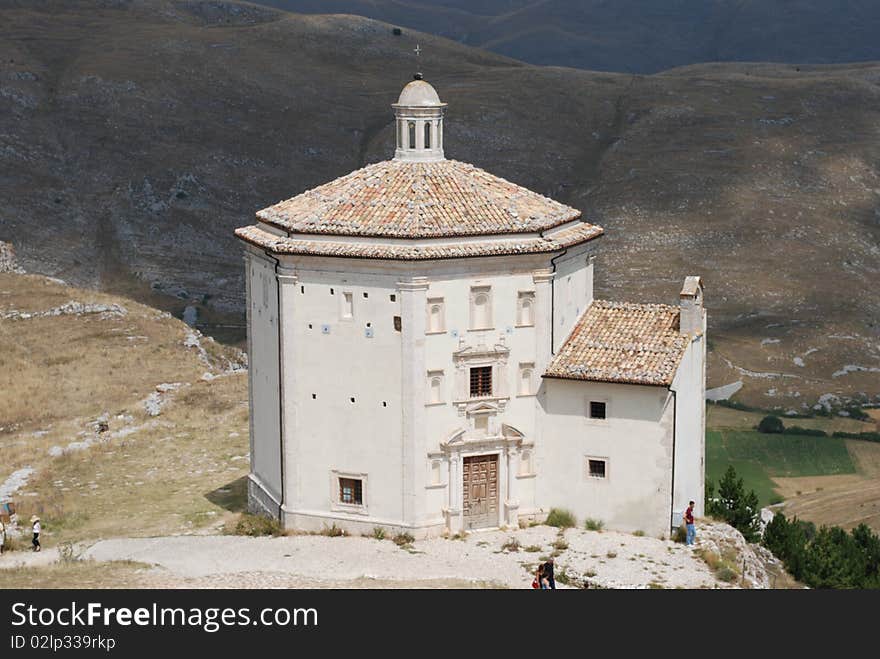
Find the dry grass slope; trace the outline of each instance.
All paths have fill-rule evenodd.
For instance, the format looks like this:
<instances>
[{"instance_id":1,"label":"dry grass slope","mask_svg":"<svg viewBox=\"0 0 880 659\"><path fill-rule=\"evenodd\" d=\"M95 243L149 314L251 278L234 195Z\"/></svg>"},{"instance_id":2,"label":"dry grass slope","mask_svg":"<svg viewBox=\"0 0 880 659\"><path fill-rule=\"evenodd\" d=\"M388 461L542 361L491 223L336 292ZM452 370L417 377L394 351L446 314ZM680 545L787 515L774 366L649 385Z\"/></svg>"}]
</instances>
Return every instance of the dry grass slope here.
<instances>
[{"instance_id":1,"label":"dry grass slope","mask_svg":"<svg viewBox=\"0 0 880 659\"><path fill-rule=\"evenodd\" d=\"M243 509L244 479L248 469L248 432L247 377L243 370L225 374L241 355L203 337L199 346L193 343L191 329L166 314L126 299L66 286L35 275L0 275L0 316L15 311L33 313L49 310L71 301L120 307L125 313L87 313L0 320L0 437L4 458L0 473L0 483L19 468L33 468L31 479L14 498L22 519L36 512L43 517L47 547L66 541L110 536L192 532L222 524L232 513ZM158 415L150 415L144 402L152 395L162 401ZM179 388L160 394L156 387L162 384L179 384ZM94 429L98 419L107 424L101 433Z\"/></svg>"}]
</instances>

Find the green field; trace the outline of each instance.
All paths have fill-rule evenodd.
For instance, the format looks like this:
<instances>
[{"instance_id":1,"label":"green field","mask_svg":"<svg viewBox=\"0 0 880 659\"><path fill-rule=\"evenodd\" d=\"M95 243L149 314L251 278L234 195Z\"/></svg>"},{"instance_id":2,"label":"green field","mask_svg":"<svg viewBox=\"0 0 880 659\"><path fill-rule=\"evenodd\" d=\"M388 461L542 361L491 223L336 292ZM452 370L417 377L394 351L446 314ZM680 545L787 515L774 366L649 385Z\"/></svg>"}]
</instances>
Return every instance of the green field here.
<instances>
[{"instance_id":1,"label":"green field","mask_svg":"<svg viewBox=\"0 0 880 659\"><path fill-rule=\"evenodd\" d=\"M732 464L744 481L746 489L754 489L762 506L778 500L771 477L778 476L787 477L814 476L856 473L844 440L839 438L765 434L746 430L716 430L707 432L706 450L707 454L706 478L716 485L728 466Z\"/></svg>"}]
</instances>

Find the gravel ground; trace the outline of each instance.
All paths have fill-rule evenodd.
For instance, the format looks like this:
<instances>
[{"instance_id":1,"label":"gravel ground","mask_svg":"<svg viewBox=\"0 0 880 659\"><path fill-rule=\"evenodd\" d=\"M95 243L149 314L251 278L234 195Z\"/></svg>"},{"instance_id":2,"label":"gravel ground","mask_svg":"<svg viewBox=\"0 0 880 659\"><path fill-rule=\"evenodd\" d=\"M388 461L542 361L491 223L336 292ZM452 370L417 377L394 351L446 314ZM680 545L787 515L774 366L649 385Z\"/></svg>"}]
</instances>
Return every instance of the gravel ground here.
<instances>
[{"instance_id":1,"label":"gravel ground","mask_svg":"<svg viewBox=\"0 0 880 659\"><path fill-rule=\"evenodd\" d=\"M159 587L477 587L528 588L532 579L529 569L552 552L560 536L555 528L540 526L522 530L474 532L461 541L439 538L415 542L410 548L400 548L388 540L380 541L371 538L300 535L276 538L255 538L232 536L177 536L153 538L124 538L99 541L86 550L82 557L99 561L131 560L158 566L152 576ZM563 535L567 547L556 557L557 575L567 573L573 586L580 587L586 577L593 587L642 588L654 583L670 588L730 587L716 580L708 566L682 544L614 532L597 532L569 529ZM514 537L519 544L519 551L502 550L502 546Z\"/></svg>"}]
</instances>

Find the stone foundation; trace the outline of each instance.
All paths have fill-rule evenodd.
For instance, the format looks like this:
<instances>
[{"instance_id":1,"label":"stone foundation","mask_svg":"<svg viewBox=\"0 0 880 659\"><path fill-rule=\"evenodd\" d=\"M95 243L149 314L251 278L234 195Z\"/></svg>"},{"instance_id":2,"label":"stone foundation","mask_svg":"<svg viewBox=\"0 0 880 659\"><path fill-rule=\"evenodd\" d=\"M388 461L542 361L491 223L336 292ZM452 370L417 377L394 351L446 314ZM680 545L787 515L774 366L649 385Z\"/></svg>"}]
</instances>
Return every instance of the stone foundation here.
<instances>
[{"instance_id":1,"label":"stone foundation","mask_svg":"<svg viewBox=\"0 0 880 659\"><path fill-rule=\"evenodd\" d=\"M281 519L281 506L272 495L268 493L256 479L250 474L247 481L248 505L248 512L253 514L265 516L276 519Z\"/></svg>"}]
</instances>

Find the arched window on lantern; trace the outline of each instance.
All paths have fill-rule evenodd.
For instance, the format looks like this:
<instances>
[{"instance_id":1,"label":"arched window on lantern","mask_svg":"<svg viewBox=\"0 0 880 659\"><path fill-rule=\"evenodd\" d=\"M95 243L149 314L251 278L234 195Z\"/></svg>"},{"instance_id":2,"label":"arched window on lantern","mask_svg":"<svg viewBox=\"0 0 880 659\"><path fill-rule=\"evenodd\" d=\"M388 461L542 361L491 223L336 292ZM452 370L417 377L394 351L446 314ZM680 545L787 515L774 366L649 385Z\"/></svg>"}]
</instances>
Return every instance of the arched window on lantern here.
<instances>
[{"instance_id":1,"label":"arched window on lantern","mask_svg":"<svg viewBox=\"0 0 880 659\"><path fill-rule=\"evenodd\" d=\"M408 148L410 149L416 149L416 123L413 121L408 121L408 128L409 137Z\"/></svg>"},{"instance_id":2,"label":"arched window on lantern","mask_svg":"<svg viewBox=\"0 0 880 659\"><path fill-rule=\"evenodd\" d=\"M431 149L431 123L432 122L428 121L424 123L424 149Z\"/></svg>"}]
</instances>

